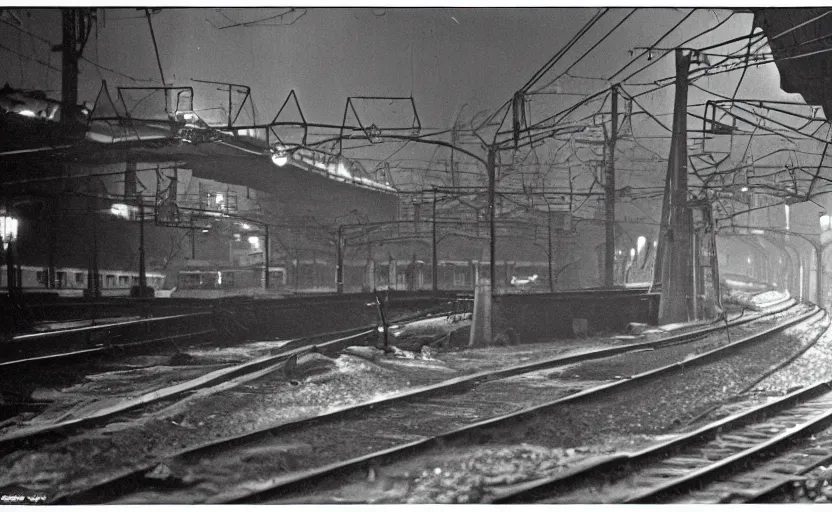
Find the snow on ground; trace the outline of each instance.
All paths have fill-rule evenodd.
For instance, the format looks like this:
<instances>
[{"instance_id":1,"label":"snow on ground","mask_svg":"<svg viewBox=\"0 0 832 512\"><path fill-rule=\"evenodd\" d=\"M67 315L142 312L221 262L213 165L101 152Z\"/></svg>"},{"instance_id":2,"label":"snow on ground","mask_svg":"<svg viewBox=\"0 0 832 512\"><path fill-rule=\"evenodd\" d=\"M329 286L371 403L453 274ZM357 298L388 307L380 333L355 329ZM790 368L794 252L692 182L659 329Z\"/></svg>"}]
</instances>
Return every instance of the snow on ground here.
<instances>
[{"instance_id":1,"label":"snow on ground","mask_svg":"<svg viewBox=\"0 0 832 512\"><path fill-rule=\"evenodd\" d=\"M825 381L832 380L832 330L828 330L822 335L814 346L810 348L789 365L781 369L761 382L750 391L750 395L765 396L776 396L783 395L798 388Z\"/></svg>"}]
</instances>

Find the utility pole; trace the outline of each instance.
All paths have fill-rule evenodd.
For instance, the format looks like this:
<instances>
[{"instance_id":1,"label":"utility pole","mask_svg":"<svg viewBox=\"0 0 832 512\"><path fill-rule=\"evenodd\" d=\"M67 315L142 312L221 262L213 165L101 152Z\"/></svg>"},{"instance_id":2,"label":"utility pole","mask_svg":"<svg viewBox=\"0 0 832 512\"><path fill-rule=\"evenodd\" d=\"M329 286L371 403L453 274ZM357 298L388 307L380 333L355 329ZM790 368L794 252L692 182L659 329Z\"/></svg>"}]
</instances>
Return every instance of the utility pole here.
<instances>
[{"instance_id":1,"label":"utility pole","mask_svg":"<svg viewBox=\"0 0 832 512\"><path fill-rule=\"evenodd\" d=\"M270 266L269 225L264 223L265 232L264 241L264 265L265 269L264 280L264 288L269 290L270 284Z\"/></svg>"},{"instance_id":2,"label":"utility pole","mask_svg":"<svg viewBox=\"0 0 832 512\"><path fill-rule=\"evenodd\" d=\"M433 277L432 282L432 290L435 294L438 290L438 266L437 243L437 234L436 211L437 203L436 188L433 189L432 220L432 273Z\"/></svg>"},{"instance_id":3,"label":"utility pole","mask_svg":"<svg viewBox=\"0 0 832 512\"><path fill-rule=\"evenodd\" d=\"M56 288L56 273L55 250L57 239L57 228L59 204L59 196L56 194L49 199L48 206L48 225L47 229L48 233L47 272L47 288L52 289Z\"/></svg>"},{"instance_id":4,"label":"utility pole","mask_svg":"<svg viewBox=\"0 0 832 512\"><path fill-rule=\"evenodd\" d=\"M496 243L495 214L496 179L495 170L496 148L489 145L487 158L488 194L490 241L490 288L493 296L496 282L495 275L496 266L495 249Z\"/></svg>"},{"instance_id":5,"label":"utility pole","mask_svg":"<svg viewBox=\"0 0 832 512\"><path fill-rule=\"evenodd\" d=\"M139 297L143 298L147 296L147 283L146 270L145 251L144 206L141 194L137 195L139 219Z\"/></svg>"},{"instance_id":6,"label":"utility pole","mask_svg":"<svg viewBox=\"0 0 832 512\"><path fill-rule=\"evenodd\" d=\"M77 49L77 23L79 19L83 20L83 15L79 16L78 10L73 8L65 8L61 9L62 17L62 43L61 47L62 57L62 98L61 121L65 126L71 125L72 113L76 109L78 98L78 58L80 54Z\"/></svg>"},{"instance_id":7,"label":"utility pole","mask_svg":"<svg viewBox=\"0 0 832 512\"><path fill-rule=\"evenodd\" d=\"M547 201L548 221L548 249L547 253L548 257L548 270L549 284L550 292L554 292L553 260L552 247L552 220L551 207Z\"/></svg>"},{"instance_id":8,"label":"utility pole","mask_svg":"<svg viewBox=\"0 0 832 512\"><path fill-rule=\"evenodd\" d=\"M613 85L611 93L611 127L609 136L607 140L607 157L605 173L605 251L604 284L605 288L612 288L614 284L615 236L615 148L617 136L618 116L618 85Z\"/></svg>"},{"instance_id":9,"label":"utility pole","mask_svg":"<svg viewBox=\"0 0 832 512\"><path fill-rule=\"evenodd\" d=\"M337 235L336 258L336 287L338 295L343 293L343 247L342 231L343 225L339 225Z\"/></svg>"},{"instance_id":10,"label":"utility pole","mask_svg":"<svg viewBox=\"0 0 832 512\"><path fill-rule=\"evenodd\" d=\"M97 198L95 199L88 199L88 211L92 218L92 230L91 251L89 255L88 280L88 296L96 298L100 297L100 286L98 262L98 217L99 213L93 204L97 205Z\"/></svg>"},{"instance_id":11,"label":"utility pole","mask_svg":"<svg viewBox=\"0 0 832 512\"><path fill-rule=\"evenodd\" d=\"M668 164L669 192L669 228L664 234L664 253L662 257L662 284L659 311L659 325L686 322L691 318L688 301L692 292L692 274L691 212L687 200L687 134L686 127L689 67L691 63L691 55L678 48L675 52L676 66L676 83L672 139Z\"/></svg>"}]
</instances>

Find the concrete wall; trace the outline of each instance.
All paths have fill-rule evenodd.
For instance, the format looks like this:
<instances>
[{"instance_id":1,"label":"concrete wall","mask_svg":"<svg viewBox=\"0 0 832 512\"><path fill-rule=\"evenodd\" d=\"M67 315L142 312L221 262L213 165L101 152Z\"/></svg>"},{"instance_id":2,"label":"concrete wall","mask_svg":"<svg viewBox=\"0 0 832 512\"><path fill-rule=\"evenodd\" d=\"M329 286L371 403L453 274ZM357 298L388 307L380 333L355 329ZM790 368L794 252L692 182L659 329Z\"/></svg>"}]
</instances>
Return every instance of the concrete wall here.
<instances>
[{"instance_id":1,"label":"concrete wall","mask_svg":"<svg viewBox=\"0 0 832 512\"><path fill-rule=\"evenodd\" d=\"M246 298L200 299L196 298L144 299L115 298L87 299L64 298L49 294L28 295L24 300L27 306L25 314L32 321L37 322L132 316L164 316L206 311L216 312L210 319L234 338L263 339L298 337L350 329L377 324L378 316L374 295L370 293L282 298ZM390 292L388 309L390 321L452 302L458 296L451 292L434 296L428 292ZM0 334L18 331L13 324L13 308L4 295L0 294ZM443 311L451 307L445 306Z\"/></svg>"},{"instance_id":2,"label":"concrete wall","mask_svg":"<svg viewBox=\"0 0 832 512\"><path fill-rule=\"evenodd\" d=\"M557 338L574 338L572 327L573 318L587 318L589 334L601 332L622 333L629 322L639 322L655 325L657 321L659 294L646 294L643 290L622 290L620 291L564 292L552 294L514 295L495 296L493 304L494 310L494 333L500 333L511 327L516 332L521 343L530 343Z\"/></svg>"}]
</instances>

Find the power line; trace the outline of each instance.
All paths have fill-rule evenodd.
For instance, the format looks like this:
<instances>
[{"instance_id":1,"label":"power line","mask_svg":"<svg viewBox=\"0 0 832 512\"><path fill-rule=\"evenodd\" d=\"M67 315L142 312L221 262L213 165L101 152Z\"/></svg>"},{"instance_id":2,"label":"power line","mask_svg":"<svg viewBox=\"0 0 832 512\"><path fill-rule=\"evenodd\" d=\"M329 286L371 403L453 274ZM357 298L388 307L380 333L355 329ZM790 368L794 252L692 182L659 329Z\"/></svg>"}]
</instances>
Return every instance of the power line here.
<instances>
[{"instance_id":1,"label":"power line","mask_svg":"<svg viewBox=\"0 0 832 512\"><path fill-rule=\"evenodd\" d=\"M790 28L770 38L769 41L774 41L787 34L802 27L815 22L819 20L832 13L832 10L830 10L825 12L818 16L812 18L804 22Z\"/></svg>"},{"instance_id":2,"label":"power line","mask_svg":"<svg viewBox=\"0 0 832 512\"><path fill-rule=\"evenodd\" d=\"M610 36L639 9L638 8L634 8L611 29L594 45L581 55L578 59L559 75L544 86L540 88L535 92L542 90L551 85L568 73L571 69L579 63L598 46ZM585 78L583 77L575 77L578 78Z\"/></svg>"},{"instance_id":3,"label":"power line","mask_svg":"<svg viewBox=\"0 0 832 512\"><path fill-rule=\"evenodd\" d=\"M153 80L136 78L111 68L106 67L82 55L79 58L99 69L110 72L136 82L148 82ZM15 25L0 19L0 23L5 24L49 46L50 52L53 45L53 43L46 39ZM60 72L60 68L50 68ZM42 62L36 61L42 64Z\"/></svg>"},{"instance_id":4,"label":"power line","mask_svg":"<svg viewBox=\"0 0 832 512\"><path fill-rule=\"evenodd\" d=\"M682 46L717 29L721 26L729 21L733 15L733 13L723 20L719 22L714 26L709 28L682 42L679 46ZM649 62L644 66L640 68L620 81L624 83L626 82L649 67L655 64L669 53L669 52L662 54L659 58Z\"/></svg>"},{"instance_id":5,"label":"power line","mask_svg":"<svg viewBox=\"0 0 832 512\"><path fill-rule=\"evenodd\" d=\"M31 57L12 49L7 47L4 45L0 44L0 48L9 52L19 57L35 62L55 71L59 72L62 70L59 68L57 68L48 63L42 61L38 59Z\"/></svg>"},{"instance_id":6,"label":"power line","mask_svg":"<svg viewBox=\"0 0 832 512\"><path fill-rule=\"evenodd\" d=\"M683 23L689 18L690 18L697 9L694 8L670 29L661 36L650 48L645 50L638 56L632 59L615 73L606 80L611 81L637 60L649 52L665 38L672 33Z\"/></svg>"},{"instance_id":7,"label":"power line","mask_svg":"<svg viewBox=\"0 0 832 512\"><path fill-rule=\"evenodd\" d=\"M543 67L539 69L525 85L521 87L520 92L525 92L549 71L585 34L589 30L610 10L606 7L603 11L597 12L593 16L566 45L559 50Z\"/></svg>"},{"instance_id":8,"label":"power line","mask_svg":"<svg viewBox=\"0 0 832 512\"><path fill-rule=\"evenodd\" d=\"M145 13L150 32L152 39L155 55L160 74L161 76L162 86L166 86L166 82L165 79L162 65L160 59L158 47L154 32L151 18L151 14L149 9L145 9ZM229 112L229 119L232 112Z\"/></svg>"}]
</instances>

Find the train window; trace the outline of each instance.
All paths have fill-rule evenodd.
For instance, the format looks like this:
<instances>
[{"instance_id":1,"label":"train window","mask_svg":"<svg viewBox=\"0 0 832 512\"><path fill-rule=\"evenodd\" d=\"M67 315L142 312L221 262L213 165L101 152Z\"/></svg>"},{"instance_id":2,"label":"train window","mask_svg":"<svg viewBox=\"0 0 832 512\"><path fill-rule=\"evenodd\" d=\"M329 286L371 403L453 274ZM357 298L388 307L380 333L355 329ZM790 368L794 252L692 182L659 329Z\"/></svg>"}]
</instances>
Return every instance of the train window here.
<instances>
[{"instance_id":1,"label":"train window","mask_svg":"<svg viewBox=\"0 0 832 512\"><path fill-rule=\"evenodd\" d=\"M129 276L125 276L121 275L123 276L118 276L119 287L129 287Z\"/></svg>"},{"instance_id":2,"label":"train window","mask_svg":"<svg viewBox=\"0 0 832 512\"><path fill-rule=\"evenodd\" d=\"M114 275L106 275L105 287L110 288L114 288L116 285L116 279Z\"/></svg>"},{"instance_id":3,"label":"train window","mask_svg":"<svg viewBox=\"0 0 832 512\"><path fill-rule=\"evenodd\" d=\"M46 279L47 272L45 271L36 271L36 277L37 283L45 286L47 284Z\"/></svg>"},{"instance_id":4,"label":"train window","mask_svg":"<svg viewBox=\"0 0 832 512\"><path fill-rule=\"evenodd\" d=\"M75 284L78 285L84 285L86 280L85 277L84 273L76 272L75 275Z\"/></svg>"},{"instance_id":5,"label":"train window","mask_svg":"<svg viewBox=\"0 0 832 512\"><path fill-rule=\"evenodd\" d=\"M61 288L65 287L68 283L67 282L67 276L66 272L59 271L58 273L57 271L57 288Z\"/></svg>"}]
</instances>

